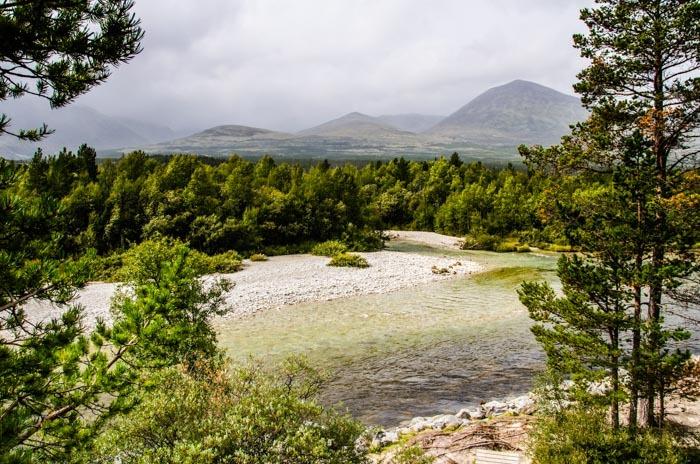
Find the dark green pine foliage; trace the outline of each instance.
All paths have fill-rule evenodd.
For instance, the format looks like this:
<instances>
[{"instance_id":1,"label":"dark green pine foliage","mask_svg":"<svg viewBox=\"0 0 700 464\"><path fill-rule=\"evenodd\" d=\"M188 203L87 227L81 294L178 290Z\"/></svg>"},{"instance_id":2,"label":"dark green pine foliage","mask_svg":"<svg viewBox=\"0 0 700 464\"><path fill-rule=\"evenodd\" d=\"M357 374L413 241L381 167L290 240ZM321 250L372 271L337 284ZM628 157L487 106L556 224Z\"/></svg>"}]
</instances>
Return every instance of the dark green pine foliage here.
<instances>
[{"instance_id":1,"label":"dark green pine foliage","mask_svg":"<svg viewBox=\"0 0 700 464\"><path fill-rule=\"evenodd\" d=\"M691 247L698 241L697 148L696 139L700 118L700 1L667 0L643 0L639 1L601 0L595 8L582 10L581 17L589 29L588 34L575 36L575 45L592 64L581 72L576 89L591 112L591 119L575 128L559 147L520 149L532 168L557 176L568 174L582 178L607 177L609 184L574 193L560 187L555 214L571 243L586 253L584 258L562 258L560 270L565 292L564 300L555 299L538 285L526 285L520 293L535 319L543 324L534 329L549 352L560 348L580 363L564 373L587 373L602 369L614 383L620 366L627 372L624 392L629 395L629 423L634 427L638 423L640 403L647 425L663 424L665 395L689 353L673 350L674 343L687 337L686 331L669 326L664 318L673 307L673 291L698 270L698 260ZM620 326L606 328L611 346L617 346L615 363L589 362L585 349L560 337L563 332L590 335L592 330L601 330L599 312L613 316ZM623 391L613 392L609 401L615 415L616 400ZM554 316L562 305L573 311L564 317ZM555 353L549 361L558 366Z\"/></svg>"},{"instance_id":2,"label":"dark green pine foliage","mask_svg":"<svg viewBox=\"0 0 700 464\"><path fill-rule=\"evenodd\" d=\"M110 326L100 323L91 334L82 322L82 308L69 303L74 293L90 276L94 252L75 260L65 253L60 230L61 207L49 196L22 197L14 193L21 169L3 161L0 166L0 285L0 462L60 462L88 442L114 414L129 409L137 399L150 369L178 365L191 369L199 360L217 357L215 333L209 322L211 317L224 312L221 295L229 286L224 282L201 283L186 246L172 246L150 242L133 251L133 260L127 263L130 278L126 282L133 292L125 291L112 306L114 323ZM27 305L36 300L50 301L57 306L56 317L42 321L33 316Z\"/></svg>"},{"instance_id":3,"label":"dark green pine foliage","mask_svg":"<svg viewBox=\"0 0 700 464\"><path fill-rule=\"evenodd\" d=\"M50 0L46 1L14 0L0 3L0 101L30 95L41 97L48 100L52 108L65 106L92 87L105 81L111 73L113 68L132 59L141 49L139 45L144 33L139 26L139 21L132 12L133 0ZM28 140L36 141L53 132L45 125L37 129L10 130L11 117L0 113L0 136L5 134Z\"/></svg>"}]
</instances>

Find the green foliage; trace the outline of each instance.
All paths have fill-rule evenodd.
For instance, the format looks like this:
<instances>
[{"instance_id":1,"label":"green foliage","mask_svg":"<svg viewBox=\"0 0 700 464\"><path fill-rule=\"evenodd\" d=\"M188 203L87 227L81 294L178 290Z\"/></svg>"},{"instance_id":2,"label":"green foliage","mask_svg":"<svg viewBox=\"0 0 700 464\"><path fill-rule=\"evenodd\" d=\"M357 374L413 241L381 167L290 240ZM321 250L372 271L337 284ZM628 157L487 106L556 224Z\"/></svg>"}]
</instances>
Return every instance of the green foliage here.
<instances>
[{"instance_id":1,"label":"green foliage","mask_svg":"<svg viewBox=\"0 0 700 464\"><path fill-rule=\"evenodd\" d=\"M145 240L165 237L189 244L191 248L211 256L234 249L244 253L262 252L268 255L307 252L313 244L333 240L345 243L349 251L373 251L383 248L382 230L388 227L434 230L461 235L482 233L492 235L498 239L516 234L538 234L541 241L561 239L557 231L543 232L546 208L541 206L549 180L511 169L492 169L477 163L468 164L452 163L444 159L422 162L398 159L385 163L372 163L360 168L353 165L332 167L312 166L305 169L298 164L276 163L268 158L255 163L235 157L217 163L191 155L151 157L141 152L130 153L116 162L107 161L96 167L89 147L81 147L77 154L66 151L47 157L39 152L21 173L16 193L23 196L45 195L63 206L56 227L64 237L66 251L77 254L93 246L103 256L123 252Z\"/></svg>"},{"instance_id":2,"label":"green foliage","mask_svg":"<svg viewBox=\"0 0 700 464\"><path fill-rule=\"evenodd\" d=\"M589 31L575 36L574 42L590 65L581 72L575 87L592 114L589 120L576 126L559 146L520 148L533 172L548 173L556 183L545 201L552 206L550 216L571 244L583 255L560 258L559 272L565 296L559 299L547 285L524 284L520 297L537 323L532 329L548 355L548 365L563 374L586 379L606 378L612 386L605 398L615 427L619 424L619 402L629 399L629 423L637 425L639 406L644 407L648 426L663 424L663 402L674 379L679 376L690 353L669 348L689 336L685 330L667 325L663 316L674 302L668 297L683 281L695 285L692 277L700 268L691 244L697 241L699 222L697 171L697 151L688 149L700 126L700 90L695 72L700 66L700 4L696 1L656 0L635 1L603 0L580 13ZM572 179L585 182L573 189ZM621 380L621 369L630 374Z\"/></svg>"},{"instance_id":3,"label":"green foliage","mask_svg":"<svg viewBox=\"0 0 700 464\"><path fill-rule=\"evenodd\" d=\"M111 328L100 323L94 333L85 333L81 319L82 308L69 304L75 292L90 276L95 253L74 260L64 255L63 237L55 232L61 209L45 195L25 197L14 193L19 177L16 167L0 161L0 216L4 224L0 234L0 398L0 454L4 462L63 462L98 433L107 418L130 407L138 396L137 386L146 369L176 365L192 366L199 360L217 356L215 333L209 323L210 316L224 313L221 296L228 286L225 282L213 282L204 287L197 272L189 265L187 248L180 244L170 248L149 242L126 258L131 271L127 280L128 287L114 302L112 308L114 322ZM46 321L36 321L24 308L30 299L49 301L56 305L60 315Z\"/></svg>"},{"instance_id":4,"label":"green foliage","mask_svg":"<svg viewBox=\"0 0 700 464\"><path fill-rule=\"evenodd\" d=\"M500 240L498 237L489 234L483 233L477 234L471 234L466 236L463 243L462 248L466 250L489 250L494 251L499 244Z\"/></svg>"},{"instance_id":5,"label":"green foliage","mask_svg":"<svg viewBox=\"0 0 700 464\"><path fill-rule=\"evenodd\" d=\"M205 255L194 250L193 249L190 253L197 256L201 262L201 266L204 274L223 273L231 273L236 272L242 269L242 257L236 252L231 250L212 256ZM259 255L257 260L265 260L267 259L265 255ZM262 257L265 259L260 259Z\"/></svg>"},{"instance_id":6,"label":"green foliage","mask_svg":"<svg viewBox=\"0 0 700 464\"><path fill-rule=\"evenodd\" d=\"M252 254L249 259L254 262L263 262L268 260L268 257L264 254L258 253L254 253L256 254Z\"/></svg>"},{"instance_id":7,"label":"green foliage","mask_svg":"<svg viewBox=\"0 0 700 464\"><path fill-rule=\"evenodd\" d=\"M113 67L128 61L141 51L140 44L144 32L139 28L139 21L132 13L133 0L112 0L97 2L72 1L62 2L36 2L26 1L4 2L0 9L0 101L28 94L46 98L53 108L64 106L94 86L103 82L109 77ZM14 132L9 131L10 119L4 114L0 114L0 135L7 134L23 139L35 141L52 132L45 125L37 129L24 129Z\"/></svg>"},{"instance_id":8,"label":"green foliage","mask_svg":"<svg viewBox=\"0 0 700 464\"><path fill-rule=\"evenodd\" d=\"M309 253L314 244L310 242L303 242L298 244L278 245L268 246L264 248L264 253L268 256L276 256L294 254L300 254Z\"/></svg>"},{"instance_id":9,"label":"green foliage","mask_svg":"<svg viewBox=\"0 0 700 464\"><path fill-rule=\"evenodd\" d=\"M350 251L378 251L384 248L384 238L380 231L373 230L369 228L366 228L362 230L358 230L353 227L349 227L347 233L343 234L343 239L345 242L350 244Z\"/></svg>"},{"instance_id":10,"label":"green foliage","mask_svg":"<svg viewBox=\"0 0 700 464\"><path fill-rule=\"evenodd\" d=\"M518 251L519 247L519 245L515 242L506 241L502 241L496 245L493 251L500 252L514 252Z\"/></svg>"},{"instance_id":11,"label":"green foliage","mask_svg":"<svg viewBox=\"0 0 700 464\"><path fill-rule=\"evenodd\" d=\"M670 435L653 430L646 430L633 435L626 429L614 430L605 418L605 411L598 409L585 409L574 408L562 411L553 416L540 416L530 436L529 448L534 464L614 464L618 463L653 464L659 463L672 464L679 464L687 462L681 450Z\"/></svg>"},{"instance_id":12,"label":"green foliage","mask_svg":"<svg viewBox=\"0 0 700 464\"><path fill-rule=\"evenodd\" d=\"M208 270L199 263L197 254L193 254L185 245L166 241L146 241L126 254L121 276L124 283L113 299L113 326L100 328L100 335L126 344L129 348L125 353L131 365L153 368L181 364L190 370L200 359L209 359L217 356L216 335L211 323L212 317L224 315L229 310L224 304L224 293L233 286L229 281L221 279L205 283L199 277Z\"/></svg>"},{"instance_id":13,"label":"green foliage","mask_svg":"<svg viewBox=\"0 0 700 464\"><path fill-rule=\"evenodd\" d=\"M339 254L344 253L348 251L348 247L343 243L336 240L330 240L316 245L311 249L311 254L318 256L323 256L332 257Z\"/></svg>"},{"instance_id":14,"label":"green foliage","mask_svg":"<svg viewBox=\"0 0 700 464\"><path fill-rule=\"evenodd\" d=\"M529 245L520 243L517 238L501 237L482 232L467 235L464 239L462 246L462 249L471 250L484 250L500 252L518 252L522 253L531 251Z\"/></svg>"},{"instance_id":15,"label":"green foliage","mask_svg":"<svg viewBox=\"0 0 700 464\"><path fill-rule=\"evenodd\" d=\"M93 269L92 277L94 281L115 282L119 273L119 272L123 265L123 254L116 252L109 255L97 257Z\"/></svg>"},{"instance_id":16,"label":"green foliage","mask_svg":"<svg viewBox=\"0 0 700 464\"><path fill-rule=\"evenodd\" d=\"M344 267L348 267L365 268L369 267L369 265L365 258L359 255L350 253L341 253L333 256L327 266Z\"/></svg>"},{"instance_id":17,"label":"green foliage","mask_svg":"<svg viewBox=\"0 0 700 464\"><path fill-rule=\"evenodd\" d=\"M302 360L289 360L272 376L252 367L240 367L230 372L220 369L201 369L194 378L172 369L162 372L153 381L154 387L132 412L111 422L106 433L101 436L88 456L89 462L113 463L117 459L124 464L175 463L265 463L275 462L298 463L367 463L364 452L356 447L356 442L364 431L364 427L349 417L321 407L313 400L321 383L319 375Z\"/></svg>"},{"instance_id":18,"label":"green foliage","mask_svg":"<svg viewBox=\"0 0 700 464\"><path fill-rule=\"evenodd\" d=\"M403 447L396 453L392 460L392 464L430 464L436 461L435 457L426 455L422 449L417 445Z\"/></svg>"},{"instance_id":19,"label":"green foliage","mask_svg":"<svg viewBox=\"0 0 700 464\"><path fill-rule=\"evenodd\" d=\"M185 244L177 240L166 238L159 238L145 241L138 245L133 247L121 256L122 266L115 274L115 280L122 282L129 282L134 281L141 282L143 278L151 278L158 273L163 260L172 260L181 255L186 254L185 266L198 275L236 272L242 268L242 259L234 250L213 256L209 256L203 253L191 249Z\"/></svg>"}]
</instances>

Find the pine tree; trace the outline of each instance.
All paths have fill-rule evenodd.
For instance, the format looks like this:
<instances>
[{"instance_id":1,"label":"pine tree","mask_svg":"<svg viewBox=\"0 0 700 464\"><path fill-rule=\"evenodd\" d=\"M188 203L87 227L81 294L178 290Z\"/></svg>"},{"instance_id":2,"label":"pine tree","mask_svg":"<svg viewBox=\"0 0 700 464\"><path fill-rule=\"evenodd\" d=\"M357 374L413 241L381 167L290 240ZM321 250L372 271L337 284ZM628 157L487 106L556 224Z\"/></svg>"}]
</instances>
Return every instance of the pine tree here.
<instances>
[{"instance_id":1,"label":"pine tree","mask_svg":"<svg viewBox=\"0 0 700 464\"><path fill-rule=\"evenodd\" d=\"M587 211L581 209L582 198L571 198L563 204L559 216L567 226L570 241L587 253L589 266L611 270L619 266L623 308L629 313L631 342L622 358L630 375L628 386L630 407L629 423L634 427L638 420L638 400L642 397L647 425L662 424L664 415L664 398L670 384L688 354L669 350L669 343L687 336L683 331L672 330L664 324L664 313L669 304L668 297L679 283L698 270L697 258L690 248L698 237L697 229L688 226L697 223L698 201L696 180L698 147L695 142L700 124L700 33L700 2L683 0L599 0L596 8L582 10L581 18L588 27L588 33L574 36L575 45L591 64L579 74L579 81L575 87L592 116L586 123L578 125L560 146L549 149L522 147L521 152L534 168L544 168L551 172L585 175L595 172L605 175L611 189L606 201ZM575 329L585 331L593 319L582 310L582 319L575 321ZM616 291L616 281L607 280L606 298ZM581 290L589 287L588 279L582 274L582 281L571 283ZM532 290L525 286L524 301ZM596 302L590 294L587 301Z\"/></svg>"},{"instance_id":2,"label":"pine tree","mask_svg":"<svg viewBox=\"0 0 700 464\"><path fill-rule=\"evenodd\" d=\"M50 0L44 1L22 0L0 1L0 101L30 95L47 99L53 109L64 106L79 96L109 78L113 68L131 59L141 51L140 42L143 36L139 19L132 14L133 0ZM10 130L11 118L0 112L0 136L5 134L28 140L36 141L53 132L45 125L37 129Z\"/></svg>"},{"instance_id":3,"label":"pine tree","mask_svg":"<svg viewBox=\"0 0 700 464\"><path fill-rule=\"evenodd\" d=\"M209 322L211 316L224 312L221 295L229 287L223 281L205 288L189 258L189 250L183 245L147 243L134 251L128 282L132 291L121 296L113 306L114 323L108 327L102 323L91 333L85 330L82 308L71 303L72 297L90 276L93 263L91 252L76 259L64 252L57 222L60 210L57 202L47 195L22 196L17 194L17 184L21 181L22 168L0 160L0 288L0 462L64 462L69 453L85 444L109 417L128 408L139 393L139 380L148 369L179 365L191 368L198 359L217 356L215 333ZM58 314L47 320L39 320L26 308L29 301L48 301L57 306Z\"/></svg>"}]
</instances>

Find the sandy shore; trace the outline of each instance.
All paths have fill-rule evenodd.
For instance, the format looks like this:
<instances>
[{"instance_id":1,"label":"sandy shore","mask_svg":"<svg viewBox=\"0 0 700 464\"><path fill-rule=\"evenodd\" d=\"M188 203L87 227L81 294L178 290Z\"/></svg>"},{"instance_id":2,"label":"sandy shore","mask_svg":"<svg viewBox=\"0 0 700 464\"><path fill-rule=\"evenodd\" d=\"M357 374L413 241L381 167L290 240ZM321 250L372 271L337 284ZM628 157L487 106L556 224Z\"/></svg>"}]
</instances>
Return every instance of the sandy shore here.
<instances>
[{"instance_id":1,"label":"sandy shore","mask_svg":"<svg viewBox=\"0 0 700 464\"><path fill-rule=\"evenodd\" d=\"M365 269L328 267L329 258L309 255L290 255L274 257L265 262L246 262L243 270L236 273L217 276L234 282L235 286L226 296L226 303L232 308L226 318L245 316L263 310L309 301L322 301L351 296L390 292L424 283L467 275L481 271L481 266L470 261L412 253L388 251L361 253L371 266ZM85 324L92 327L97 317L110 321L109 306L118 284L91 283L79 292L74 301L85 308ZM392 238L425 244L438 248L457 248L459 239L427 232L409 232L389 231ZM58 314L61 310L43 302L31 302L26 307L33 320L42 320ZM435 274L432 267L448 270L446 274Z\"/></svg>"}]
</instances>

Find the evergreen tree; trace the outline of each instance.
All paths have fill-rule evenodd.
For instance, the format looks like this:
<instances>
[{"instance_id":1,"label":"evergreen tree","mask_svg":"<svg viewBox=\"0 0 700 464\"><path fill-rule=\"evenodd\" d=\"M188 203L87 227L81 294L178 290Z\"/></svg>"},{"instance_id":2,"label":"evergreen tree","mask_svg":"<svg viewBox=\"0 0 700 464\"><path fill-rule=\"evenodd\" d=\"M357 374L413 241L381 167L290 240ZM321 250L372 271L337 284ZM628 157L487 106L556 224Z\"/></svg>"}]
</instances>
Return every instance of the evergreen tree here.
<instances>
[{"instance_id":1,"label":"evergreen tree","mask_svg":"<svg viewBox=\"0 0 700 464\"><path fill-rule=\"evenodd\" d=\"M557 148L520 148L530 165L554 173L570 173L586 176L593 172L604 173L612 183L610 191L590 198L572 197L559 203L559 218L565 223L569 239L588 253L586 261L563 257L560 270L565 287L565 300L553 300L543 308L536 300L540 286L525 286L520 295L540 323L539 338L546 346L561 329L586 333L599 322L598 315L588 313L589 306L611 301L620 306L621 330L630 330L631 345L619 346L618 360L623 360L629 373L630 425L637 425L639 399L644 398L646 424L662 424L664 415L664 395L688 354L669 350L669 342L685 338L686 333L665 326L663 314L670 301L664 298L699 267L691 247L698 239L697 229L687 225L697 224L697 196L690 187L696 171L697 146L693 144L700 121L700 79L696 78L700 65L700 2L683 0L599 0L596 8L582 10L581 17L588 27L588 34L574 36L575 45L592 64L580 73L576 89L591 112L590 120L580 125ZM549 313L565 301L572 301L572 290L585 296L588 303L571 308L575 315L562 322L548 318ZM615 381L614 368L582 363L581 369L605 368ZM578 280L570 279L571 271L578 275Z\"/></svg>"},{"instance_id":2,"label":"evergreen tree","mask_svg":"<svg viewBox=\"0 0 700 464\"><path fill-rule=\"evenodd\" d=\"M22 0L0 1L0 101L32 95L47 99L52 108L65 106L79 96L108 78L113 68L131 59L140 52L140 42L143 36L138 19L132 14L133 0L50 0L44 1ZM11 120L7 115L0 113L0 135L7 134L23 139L35 141L53 132L45 126L37 129L23 129L13 132L9 128Z\"/></svg>"},{"instance_id":3,"label":"evergreen tree","mask_svg":"<svg viewBox=\"0 0 700 464\"><path fill-rule=\"evenodd\" d=\"M111 415L128 407L138 392L139 379L145 368L179 365L192 366L198 358L216 356L215 335L208 318L224 311L220 297L227 286L221 282L205 290L184 246L146 244L134 251L128 281L134 292L123 295L113 307L114 322L109 328L101 323L93 333L86 332L82 318L82 308L70 303L76 291L90 276L93 262L91 253L75 260L64 252L59 224L61 211L56 201L47 195L21 196L16 193L21 169L2 160L0 166L0 283L0 462L58 462L87 441ZM28 302L49 301L57 307L57 316L41 321L27 309Z\"/></svg>"}]
</instances>

